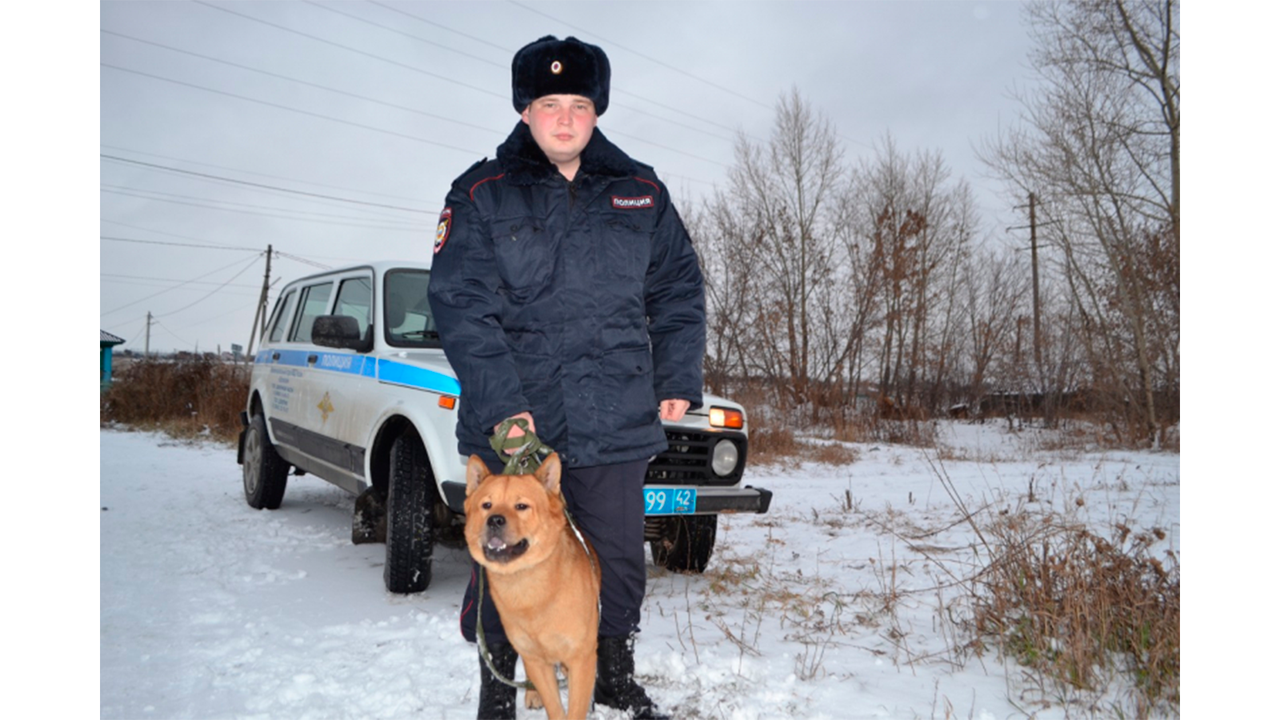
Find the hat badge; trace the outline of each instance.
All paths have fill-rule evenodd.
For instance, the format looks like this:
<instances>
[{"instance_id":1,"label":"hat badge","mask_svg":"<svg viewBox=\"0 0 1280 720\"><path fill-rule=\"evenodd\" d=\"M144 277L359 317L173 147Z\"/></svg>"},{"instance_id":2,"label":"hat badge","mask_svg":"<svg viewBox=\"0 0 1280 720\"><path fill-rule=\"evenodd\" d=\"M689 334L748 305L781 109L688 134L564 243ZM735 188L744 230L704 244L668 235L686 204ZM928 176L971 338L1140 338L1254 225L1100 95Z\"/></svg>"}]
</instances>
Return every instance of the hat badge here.
<instances>
[{"instance_id":1,"label":"hat badge","mask_svg":"<svg viewBox=\"0 0 1280 720\"><path fill-rule=\"evenodd\" d=\"M553 61L550 67L550 71L554 74L559 75L563 70L563 64L557 60Z\"/></svg>"}]
</instances>

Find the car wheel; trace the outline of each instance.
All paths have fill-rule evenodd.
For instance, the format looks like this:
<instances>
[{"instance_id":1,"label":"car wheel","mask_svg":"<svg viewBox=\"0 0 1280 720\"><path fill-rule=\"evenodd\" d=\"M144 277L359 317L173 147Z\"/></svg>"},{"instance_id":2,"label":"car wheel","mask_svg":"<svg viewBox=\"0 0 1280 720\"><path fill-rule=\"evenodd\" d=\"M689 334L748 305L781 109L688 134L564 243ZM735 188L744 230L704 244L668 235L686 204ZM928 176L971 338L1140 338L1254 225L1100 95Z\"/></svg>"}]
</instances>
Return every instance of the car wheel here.
<instances>
[{"instance_id":1,"label":"car wheel","mask_svg":"<svg viewBox=\"0 0 1280 720\"><path fill-rule=\"evenodd\" d=\"M384 570L384 580L388 592L401 594L421 592L430 584L434 536L431 504L434 498L429 462L424 446L417 432L410 427L393 442L390 453L390 475L386 506L386 562Z\"/></svg>"},{"instance_id":2,"label":"car wheel","mask_svg":"<svg viewBox=\"0 0 1280 720\"><path fill-rule=\"evenodd\" d=\"M263 416L255 413L245 431L243 458L243 484L247 504L256 509L277 509L281 504L288 478L289 464L278 455L270 439Z\"/></svg>"},{"instance_id":3,"label":"car wheel","mask_svg":"<svg viewBox=\"0 0 1280 720\"><path fill-rule=\"evenodd\" d=\"M673 516L665 519L661 539L651 542L651 551L655 565L664 566L668 571L686 573L703 573L710 559L715 545L718 515L691 515L689 516Z\"/></svg>"}]
</instances>

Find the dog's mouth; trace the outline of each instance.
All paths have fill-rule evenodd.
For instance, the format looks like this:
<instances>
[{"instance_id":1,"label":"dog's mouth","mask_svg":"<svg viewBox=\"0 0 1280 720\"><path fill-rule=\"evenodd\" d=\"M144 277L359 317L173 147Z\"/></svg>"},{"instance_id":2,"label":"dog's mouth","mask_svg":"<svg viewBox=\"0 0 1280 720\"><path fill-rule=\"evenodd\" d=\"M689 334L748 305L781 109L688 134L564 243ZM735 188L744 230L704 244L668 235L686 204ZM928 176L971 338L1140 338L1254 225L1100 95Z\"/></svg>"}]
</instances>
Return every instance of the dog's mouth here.
<instances>
[{"instance_id":1,"label":"dog's mouth","mask_svg":"<svg viewBox=\"0 0 1280 720\"><path fill-rule=\"evenodd\" d=\"M508 545L502 538L495 536L490 538L483 549L486 559L494 562L503 563L509 562L523 555L529 549L529 543L526 538L513 545Z\"/></svg>"}]
</instances>

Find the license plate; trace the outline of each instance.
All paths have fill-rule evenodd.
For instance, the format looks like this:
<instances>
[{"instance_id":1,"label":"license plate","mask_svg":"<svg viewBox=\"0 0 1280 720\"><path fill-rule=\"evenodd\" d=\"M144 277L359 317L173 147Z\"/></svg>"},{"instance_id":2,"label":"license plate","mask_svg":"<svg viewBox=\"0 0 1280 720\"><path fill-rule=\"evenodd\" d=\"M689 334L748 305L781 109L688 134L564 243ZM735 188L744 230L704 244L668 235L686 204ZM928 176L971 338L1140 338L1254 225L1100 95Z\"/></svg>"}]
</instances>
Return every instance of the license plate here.
<instances>
[{"instance_id":1,"label":"license plate","mask_svg":"<svg viewBox=\"0 0 1280 720\"><path fill-rule=\"evenodd\" d=\"M690 514L694 513L696 506L697 492L696 488L646 487L644 491L645 515L667 515Z\"/></svg>"}]
</instances>

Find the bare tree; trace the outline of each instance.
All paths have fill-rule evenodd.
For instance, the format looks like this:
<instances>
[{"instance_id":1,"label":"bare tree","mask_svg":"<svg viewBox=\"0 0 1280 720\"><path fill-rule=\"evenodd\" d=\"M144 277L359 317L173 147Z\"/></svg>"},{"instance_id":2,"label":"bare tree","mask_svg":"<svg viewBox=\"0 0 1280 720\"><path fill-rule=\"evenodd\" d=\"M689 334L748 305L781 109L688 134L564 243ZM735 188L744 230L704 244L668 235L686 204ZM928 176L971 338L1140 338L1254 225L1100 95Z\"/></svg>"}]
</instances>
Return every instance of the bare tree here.
<instances>
[{"instance_id":1,"label":"bare tree","mask_svg":"<svg viewBox=\"0 0 1280 720\"><path fill-rule=\"evenodd\" d=\"M749 261L752 278L748 312L757 340L752 350L754 360L765 374L786 383L792 404L810 403L814 339L824 335L819 330L830 313L823 303L832 301L832 295L821 291L831 283L835 273L834 242L830 225L835 194L843 171L842 153L830 124L810 108L794 89L778 102L774 129L767 146L761 147L740 136L736 149L736 163L729 173L730 191L716 195L711 213L722 227L735 228L733 236L752 247L742 247L735 261ZM745 219L747 224L740 226L734 216Z\"/></svg>"},{"instance_id":2,"label":"bare tree","mask_svg":"<svg viewBox=\"0 0 1280 720\"><path fill-rule=\"evenodd\" d=\"M1022 196L1034 191L1048 219L1045 236L1060 250L1060 267L1080 319L1081 339L1093 372L1092 382L1117 398L1116 407L1136 409L1133 419L1153 444L1159 445L1163 425L1176 420L1176 402L1158 403L1156 398L1177 392L1178 344L1177 270L1169 271L1165 255L1151 253L1152 242L1164 252L1178 244L1180 228L1180 67L1179 4L1174 0L1045 0L1028 6L1027 17L1037 46L1030 59L1042 84L1036 94L1022 97L1025 122L986 146L981 157ZM1174 290L1151 280L1157 275Z\"/></svg>"},{"instance_id":3,"label":"bare tree","mask_svg":"<svg viewBox=\"0 0 1280 720\"><path fill-rule=\"evenodd\" d=\"M707 347L704 362L704 373L709 390L717 394L725 394L732 378L745 378L749 373L747 359L750 355L750 304L743 301L751 291L751 258L741 253L751 251L753 244L748 236L751 231L737 213L727 212L723 203L704 203L703 209L687 213L686 226L697 249L704 276L707 314Z\"/></svg>"},{"instance_id":4,"label":"bare tree","mask_svg":"<svg viewBox=\"0 0 1280 720\"><path fill-rule=\"evenodd\" d=\"M997 389L1006 390L1017 388L1013 373L1007 371L1016 352L1019 315L1025 315L1025 298L1029 295L1030 283L1026 268L1015 255L987 250L968 259L964 274L964 316L967 333L967 366L969 374L969 402L975 408L989 389L988 382L995 380Z\"/></svg>"},{"instance_id":5,"label":"bare tree","mask_svg":"<svg viewBox=\"0 0 1280 720\"><path fill-rule=\"evenodd\" d=\"M889 135L876 146L875 158L861 165L856 177L854 231L869 254L865 270L875 278L865 284L878 290L876 305L881 313L878 376L881 394L896 406L936 405L957 349L958 318L953 301L958 288L959 265L978 224L971 193L965 182L949 183L949 170L937 152L919 152L910 158L900 153Z\"/></svg>"}]
</instances>

